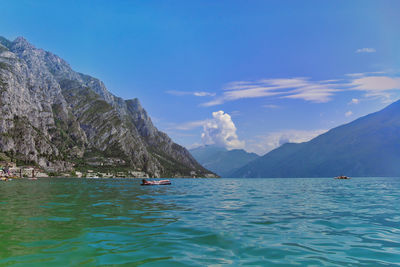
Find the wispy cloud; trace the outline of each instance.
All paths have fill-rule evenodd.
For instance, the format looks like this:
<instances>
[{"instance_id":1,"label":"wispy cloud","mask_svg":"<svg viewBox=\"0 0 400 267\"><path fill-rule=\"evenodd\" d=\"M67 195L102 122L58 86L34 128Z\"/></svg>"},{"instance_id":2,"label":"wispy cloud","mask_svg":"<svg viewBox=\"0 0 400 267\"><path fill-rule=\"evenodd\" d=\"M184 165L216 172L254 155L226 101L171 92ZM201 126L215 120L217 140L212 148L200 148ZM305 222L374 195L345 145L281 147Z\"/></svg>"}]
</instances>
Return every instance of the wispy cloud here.
<instances>
[{"instance_id":1,"label":"wispy cloud","mask_svg":"<svg viewBox=\"0 0 400 267\"><path fill-rule=\"evenodd\" d=\"M346 117L348 117L354 114L353 113L350 109L350 111L347 111L345 114Z\"/></svg>"},{"instance_id":2,"label":"wispy cloud","mask_svg":"<svg viewBox=\"0 0 400 267\"><path fill-rule=\"evenodd\" d=\"M375 53L376 51L376 49L372 48L362 48L358 49L354 52L359 53Z\"/></svg>"},{"instance_id":3,"label":"wispy cloud","mask_svg":"<svg viewBox=\"0 0 400 267\"><path fill-rule=\"evenodd\" d=\"M179 124L175 124L168 127L168 130L180 130L184 131L191 130L197 128L202 127L206 124L207 120L197 120L199 121L184 122L186 123Z\"/></svg>"},{"instance_id":4,"label":"wispy cloud","mask_svg":"<svg viewBox=\"0 0 400 267\"><path fill-rule=\"evenodd\" d=\"M280 106L273 104L267 104L262 106L265 108L272 109L278 109Z\"/></svg>"},{"instance_id":5,"label":"wispy cloud","mask_svg":"<svg viewBox=\"0 0 400 267\"><path fill-rule=\"evenodd\" d=\"M356 98L354 98L348 103L351 104L359 104L360 100Z\"/></svg>"},{"instance_id":6,"label":"wispy cloud","mask_svg":"<svg viewBox=\"0 0 400 267\"><path fill-rule=\"evenodd\" d=\"M190 150L190 149L194 149L200 147L204 146L203 145L203 144L195 142L195 143L185 146L186 148Z\"/></svg>"},{"instance_id":7,"label":"wispy cloud","mask_svg":"<svg viewBox=\"0 0 400 267\"><path fill-rule=\"evenodd\" d=\"M171 91L166 91L166 93L177 96L181 96L190 95L200 97L213 96L217 95L216 94L212 92L198 91L193 92L189 91L183 91L169 90Z\"/></svg>"},{"instance_id":8,"label":"wispy cloud","mask_svg":"<svg viewBox=\"0 0 400 267\"><path fill-rule=\"evenodd\" d=\"M207 96L213 96L217 95L215 93L205 92L194 92L193 95L196 96L202 97Z\"/></svg>"},{"instance_id":9,"label":"wispy cloud","mask_svg":"<svg viewBox=\"0 0 400 267\"><path fill-rule=\"evenodd\" d=\"M255 81L237 81L229 83L224 87L220 95L217 95L209 101L200 104L206 107L220 105L227 102L243 99L257 98L282 99L300 99L306 101L317 103L325 103L331 101L336 94L341 92L358 91L365 91L365 97L379 97L385 102L389 102L391 94L390 91L396 90L400 90L400 78L394 73L390 73L381 71L377 72L354 73L344 75L343 79L311 80L313 79L303 77L275 79L263 79ZM267 108L273 108L274 105L266 105ZM351 103L356 104L356 102Z\"/></svg>"},{"instance_id":10,"label":"wispy cloud","mask_svg":"<svg viewBox=\"0 0 400 267\"><path fill-rule=\"evenodd\" d=\"M384 71L375 71L374 72L370 72L356 73L352 73L346 74L344 75L352 78L353 78L365 76L381 75L388 74L388 72Z\"/></svg>"},{"instance_id":11,"label":"wispy cloud","mask_svg":"<svg viewBox=\"0 0 400 267\"><path fill-rule=\"evenodd\" d=\"M302 99L308 101L321 103L329 101L336 91L340 91L337 80L331 80L313 81L308 78L301 77L297 78L273 79L264 79L256 81L240 81L229 83L224 89L223 94L210 101L203 103L202 106L215 106L230 101L249 98L272 97L285 98Z\"/></svg>"},{"instance_id":12,"label":"wispy cloud","mask_svg":"<svg viewBox=\"0 0 400 267\"><path fill-rule=\"evenodd\" d=\"M354 86L353 88L354 90L369 91L385 91L397 89L400 89L400 78L396 78L385 76L371 76L363 77L363 76L353 80L350 84Z\"/></svg>"},{"instance_id":13,"label":"wispy cloud","mask_svg":"<svg viewBox=\"0 0 400 267\"><path fill-rule=\"evenodd\" d=\"M389 103L394 101L393 97L393 93L400 90L400 77L381 76L375 75L371 76L365 75L363 76L359 76L351 81L350 84L352 90L362 91L365 92L364 97L369 98L379 98L384 103Z\"/></svg>"}]
</instances>

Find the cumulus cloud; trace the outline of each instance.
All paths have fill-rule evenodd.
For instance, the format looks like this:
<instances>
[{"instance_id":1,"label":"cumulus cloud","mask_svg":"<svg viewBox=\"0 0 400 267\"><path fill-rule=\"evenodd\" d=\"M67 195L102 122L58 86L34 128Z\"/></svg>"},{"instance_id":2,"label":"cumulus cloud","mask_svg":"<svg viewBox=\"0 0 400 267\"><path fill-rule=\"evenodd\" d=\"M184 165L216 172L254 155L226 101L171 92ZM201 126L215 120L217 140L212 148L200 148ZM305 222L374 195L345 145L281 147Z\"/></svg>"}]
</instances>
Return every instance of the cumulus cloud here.
<instances>
[{"instance_id":1,"label":"cumulus cloud","mask_svg":"<svg viewBox=\"0 0 400 267\"><path fill-rule=\"evenodd\" d=\"M203 132L201 136L204 144L214 144L220 146L226 147L227 149L231 149L244 148L245 144L244 141L240 141L236 133L237 130L235 125L231 118L231 116L223 111L218 111L212 113L213 118L206 121L203 127Z\"/></svg>"},{"instance_id":2,"label":"cumulus cloud","mask_svg":"<svg viewBox=\"0 0 400 267\"><path fill-rule=\"evenodd\" d=\"M246 143L246 149L247 151L256 153L260 155L263 155L272 150L286 143L297 143L306 142L321 134L325 133L328 130L312 130L308 131L304 130L285 130L272 132L262 136L258 136L258 137L252 140L248 140Z\"/></svg>"},{"instance_id":3,"label":"cumulus cloud","mask_svg":"<svg viewBox=\"0 0 400 267\"><path fill-rule=\"evenodd\" d=\"M223 111L212 112L212 118L203 120L192 121L179 124L175 124L171 125L168 129L174 131L176 130L181 131L189 131L198 128L202 127L203 129L201 136L203 144L209 145L213 144L224 147L230 150L231 149L244 148L245 142L238 139L237 132L236 134L237 129L233 121L231 116Z\"/></svg>"},{"instance_id":4,"label":"cumulus cloud","mask_svg":"<svg viewBox=\"0 0 400 267\"><path fill-rule=\"evenodd\" d=\"M372 48L362 48L358 49L354 52L359 53L372 53L376 52L376 49Z\"/></svg>"},{"instance_id":5,"label":"cumulus cloud","mask_svg":"<svg viewBox=\"0 0 400 267\"><path fill-rule=\"evenodd\" d=\"M354 114L353 113L350 109L350 111L347 111L345 114L346 117L348 117Z\"/></svg>"}]
</instances>

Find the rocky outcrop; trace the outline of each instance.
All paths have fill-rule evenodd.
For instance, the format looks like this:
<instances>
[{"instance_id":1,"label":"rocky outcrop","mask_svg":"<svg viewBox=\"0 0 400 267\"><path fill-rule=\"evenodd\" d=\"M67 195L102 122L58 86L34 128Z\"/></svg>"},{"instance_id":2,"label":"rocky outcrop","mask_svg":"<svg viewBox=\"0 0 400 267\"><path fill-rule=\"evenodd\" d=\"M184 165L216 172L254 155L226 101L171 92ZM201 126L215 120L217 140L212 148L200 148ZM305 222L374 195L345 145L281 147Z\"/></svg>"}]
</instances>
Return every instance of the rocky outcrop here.
<instances>
[{"instance_id":1,"label":"rocky outcrop","mask_svg":"<svg viewBox=\"0 0 400 267\"><path fill-rule=\"evenodd\" d=\"M152 177L169 176L205 176L209 172L196 162L187 150L175 143L164 133L159 131L154 125L138 99L124 100L111 94L99 79L73 71L67 62L52 53L36 48L20 36L12 42L0 37L0 150L17 159L37 164L48 170L63 171L72 170L78 166L84 166L87 158L95 158L99 161L112 158L124 163L123 167L133 171L144 171Z\"/></svg>"}]
</instances>

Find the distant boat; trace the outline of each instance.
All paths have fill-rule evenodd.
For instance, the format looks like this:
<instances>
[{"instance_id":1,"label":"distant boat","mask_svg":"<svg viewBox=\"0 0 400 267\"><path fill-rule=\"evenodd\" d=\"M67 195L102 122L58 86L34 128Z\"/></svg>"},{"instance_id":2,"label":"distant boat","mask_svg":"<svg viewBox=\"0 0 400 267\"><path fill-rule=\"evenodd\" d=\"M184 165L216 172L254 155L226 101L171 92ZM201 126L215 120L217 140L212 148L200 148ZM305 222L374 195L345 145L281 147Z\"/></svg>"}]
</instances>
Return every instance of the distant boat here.
<instances>
[{"instance_id":1,"label":"distant boat","mask_svg":"<svg viewBox=\"0 0 400 267\"><path fill-rule=\"evenodd\" d=\"M340 176L335 177L335 179L350 179L352 178L342 175Z\"/></svg>"},{"instance_id":2,"label":"distant boat","mask_svg":"<svg viewBox=\"0 0 400 267\"><path fill-rule=\"evenodd\" d=\"M155 185L171 185L171 184L170 180L166 180L154 181L147 181L144 179L143 179L141 184L142 186Z\"/></svg>"}]
</instances>

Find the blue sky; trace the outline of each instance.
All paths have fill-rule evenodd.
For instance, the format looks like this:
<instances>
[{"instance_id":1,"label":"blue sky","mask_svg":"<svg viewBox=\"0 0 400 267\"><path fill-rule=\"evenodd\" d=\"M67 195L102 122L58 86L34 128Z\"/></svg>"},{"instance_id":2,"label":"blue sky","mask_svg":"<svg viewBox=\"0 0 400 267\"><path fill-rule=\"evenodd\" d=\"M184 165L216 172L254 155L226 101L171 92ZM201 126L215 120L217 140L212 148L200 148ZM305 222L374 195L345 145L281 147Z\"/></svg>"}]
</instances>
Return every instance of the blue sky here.
<instances>
[{"instance_id":1,"label":"blue sky","mask_svg":"<svg viewBox=\"0 0 400 267\"><path fill-rule=\"evenodd\" d=\"M0 19L0 35L10 39L23 36L36 46L52 52L65 59L77 71L102 79L111 92L126 99L138 97L158 128L166 132L177 142L188 147L198 144L214 143L231 148L242 148L262 154L284 142L305 141L329 129L380 109L400 98L400 31L400 1L254 1L25 1L0 1L2 12Z\"/></svg>"}]
</instances>

